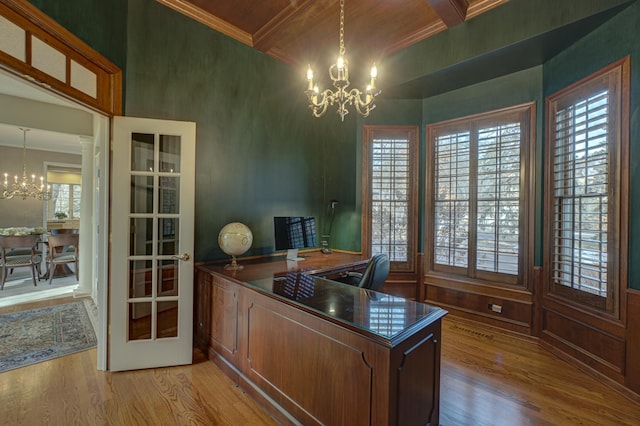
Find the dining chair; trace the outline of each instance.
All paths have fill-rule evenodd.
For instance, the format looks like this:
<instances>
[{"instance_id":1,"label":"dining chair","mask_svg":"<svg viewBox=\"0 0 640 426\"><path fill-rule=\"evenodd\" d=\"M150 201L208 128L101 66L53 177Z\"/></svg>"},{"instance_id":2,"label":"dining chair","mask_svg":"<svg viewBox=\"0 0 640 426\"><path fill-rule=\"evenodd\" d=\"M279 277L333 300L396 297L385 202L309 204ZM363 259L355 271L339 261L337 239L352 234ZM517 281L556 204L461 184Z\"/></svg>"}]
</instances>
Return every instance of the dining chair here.
<instances>
[{"instance_id":1,"label":"dining chair","mask_svg":"<svg viewBox=\"0 0 640 426\"><path fill-rule=\"evenodd\" d=\"M40 235L24 235L22 236L0 236L0 262L2 269L2 281L0 286L0 290L3 290L9 271L21 267L30 267L34 286L37 286L36 280L36 276L40 277L40 264L42 260L41 254L35 249L40 239Z\"/></svg>"},{"instance_id":2,"label":"dining chair","mask_svg":"<svg viewBox=\"0 0 640 426\"><path fill-rule=\"evenodd\" d=\"M51 284L55 274L55 268L59 265L75 264L75 271L76 279L79 279L78 260L79 254L78 250L79 234L75 233L68 233L64 234L52 234L47 237L48 252L47 255L47 264L49 283Z\"/></svg>"}]
</instances>

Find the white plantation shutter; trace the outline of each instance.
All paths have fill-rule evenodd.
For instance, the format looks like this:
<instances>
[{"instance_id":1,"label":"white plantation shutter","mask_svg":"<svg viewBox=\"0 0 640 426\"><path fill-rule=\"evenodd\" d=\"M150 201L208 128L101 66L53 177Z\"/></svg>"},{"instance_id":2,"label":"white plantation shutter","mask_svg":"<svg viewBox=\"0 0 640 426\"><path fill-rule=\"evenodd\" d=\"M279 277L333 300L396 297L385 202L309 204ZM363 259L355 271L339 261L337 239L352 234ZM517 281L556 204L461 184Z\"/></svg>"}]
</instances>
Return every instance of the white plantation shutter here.
<instances>
[{"instance_id":1,"label":"white plantation shutter","mask_svg":"<svg viewBox=\"0 0 640 426\"><path fill-rule=\"evenodd\" d=\"M425 243L431 247L430 258L433 270L511 284L523 282L524 247L523 234L525 227L525 215L526 203L524 196L527 185L525 177L529 176L530 126L533 118L532 105L525 105L471 117L467 117L429 126L428 146L431 175L429 180L431 199L426 200L433 213L429 219L431 228L428 233L431 238Z\"/></svg>"},{"instance_id":2,"label":"white plantation shutter","mask_svg":"<svg viewBox=\"0 0 640 426\"><path fill-rule=\"evenodd\" d=\"M547 282L546 291L554 295L616 316L620 315L620 291L627 286L629 191L629 57L626 57L547 98L547 143L545 149L546 186L544 259Z\"/></svg>"},{"instance_id":3,"label":"white plantation shutter","mask_svg":"<svg viewBox=\"0 0 640 426\"><path fill-rule=\"evenodd\" d=\"M555 115L555 141L553 155L553 177L554 199L552 277L556 283L604 297L607 295L607 256L609 188L609 154L607 133L609 118L608 110L609 94L607 89L557 111Z\"/></svg>"},{"instance_id":4,"label":"white plantation shutter","mask_svg":"<svg viewBox=\"0 0 640 426\"><path fill-rule=\"evenodd\" d=\"M365 163L363 168L366 177L363 183L363 202L364 252L370 255L387 254L393 270L413 270L417 251L416 233L417 229L416 219L417 215L417 161L419 154L417 139L417 127L387 126L365 126L365 133L363 150Z\"/></svg>"}]
</instances>

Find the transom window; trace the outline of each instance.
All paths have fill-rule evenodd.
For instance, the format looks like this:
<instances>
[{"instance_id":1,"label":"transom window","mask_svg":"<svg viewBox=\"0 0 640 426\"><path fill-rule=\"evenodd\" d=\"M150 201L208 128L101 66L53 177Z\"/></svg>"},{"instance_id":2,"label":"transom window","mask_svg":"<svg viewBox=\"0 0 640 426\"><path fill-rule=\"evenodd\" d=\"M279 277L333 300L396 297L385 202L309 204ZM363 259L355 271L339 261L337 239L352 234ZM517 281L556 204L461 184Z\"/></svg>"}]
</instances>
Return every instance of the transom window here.
<instances>
[{"instance_id":1,"label":"transom window","mask_svg":"<svg viewBox=\"0 0 640 426\"><path fill-rule=\"evenodd\" d=\"M622 81L624 62L620 62L548 98L548 128L547 163L550 173L547 190L551 196L547 199L548 235L548 269L550 276L550 290L554 293L591 306L612 312L616 312L619 271L615 270L621 251L620 233L621 219L621 193L626 187L627 176L621 176L621 161L629 157L619 155L629 149L621 125L623 120Z\"/></svg>"},{"instance_id":2,"label":"transom window","mask_svg":"<svg viewBox=\"0 0 640 426\"><path fill-rule=\"evenodd\" d=\"M389 257L392 269L399 270L413 271L416 253L417 181L416 183L418 151L417 146L417 128L397 126L392 127L372 126L365 126L364 146L363 211L363 251L369 256L382 253Z\"/></svg>"},{"instance_id":3,"label":"transom window","mask_svg":"<svg viewBox=\"0 0 640 426\"><path fill-rule=\"evenodd\" d=\"M427 212L433 213L429 217L428 238L426 246L430 253L429 260L432 270L457 274L511 284L522 283L525 246L524 234L528 216L529 195L526 183L529 178L530 170L531 129L533 117L532 104L454 120L428 126L428 153L427 168L431 170L428 176Z\"/></svg>"}]
</instances>

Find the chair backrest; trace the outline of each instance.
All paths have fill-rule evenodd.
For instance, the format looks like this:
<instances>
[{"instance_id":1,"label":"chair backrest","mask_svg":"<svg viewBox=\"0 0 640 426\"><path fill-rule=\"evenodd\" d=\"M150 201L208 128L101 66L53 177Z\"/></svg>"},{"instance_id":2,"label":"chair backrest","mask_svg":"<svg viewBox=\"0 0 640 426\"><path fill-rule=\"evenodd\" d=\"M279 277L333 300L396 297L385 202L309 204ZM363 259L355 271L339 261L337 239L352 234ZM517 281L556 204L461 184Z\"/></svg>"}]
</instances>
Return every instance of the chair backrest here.
<instances>
[{"instance_id":1,"label":"chair backrest","mask_svg":"<svg viewBox=\"0 0 640 426\"><path fill-rule=\"evenodd\" d=\"M0 246L3 252L7 249L33 249L41 237L38 235L25 235L23 236L0 236Z\"/></svg>"},{"instance_id":2,"label":"chair backrest","mask_svg":"<svg viewBox=\"0 0 640 426\"><path fill-rule=\"evenodd\" d=\"M388 257L384 254L377 254L371 258L358 284L358 287L370 289L376 291L380 291L382 288L388 276L390 268L390 263Z\"/></svg>"},{"instance_id":3,"label":"chair backrest","mask_svg":"<svg viewBox=\"0 0 640 426\"><path fill-rule=\"evenodd\" d=\"M62 247L75 246L76 253L79 240L79 234L75 233L67 233L65 234L53 234L48 236L47 241L50 250L54 250L58 247Z\"/></svg>"}]
</instances>

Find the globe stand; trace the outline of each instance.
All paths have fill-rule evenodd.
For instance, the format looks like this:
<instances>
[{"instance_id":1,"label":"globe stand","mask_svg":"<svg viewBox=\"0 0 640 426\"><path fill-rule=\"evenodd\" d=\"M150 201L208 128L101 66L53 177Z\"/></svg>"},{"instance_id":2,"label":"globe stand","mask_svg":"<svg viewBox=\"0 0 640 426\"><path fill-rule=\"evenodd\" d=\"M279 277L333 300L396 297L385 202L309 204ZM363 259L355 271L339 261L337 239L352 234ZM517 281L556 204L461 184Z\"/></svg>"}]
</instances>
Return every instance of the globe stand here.
<instances>
[{"instance_id":1,"label":"globe stand","mask_svg":"<svg viewBox=\"0 0 640 426\"><path fill-rule=\"evenodd\" d=\"M236 271L244 269L244 266L237 264L236 257L234 256L232 256L232 260L230 264L225 265L224 268L226 270L232 270Z\"/></svg>"},{"instance_id":2,"label":"globe stand","mask_svg":"<svg viewBox=\"0 0 640 426\"><path fill-rule=\"evenodd\" d=\"M239 222L233 222L224 226L221 230L218 236L218 243L221 250L232 258L232 262L224 266L224 270L235 271L243 270L243 266L237 264L236 256L244 254L251 246L253 239L253 235L250 229L245 225Z\"/></svg>"}]
</instances>

